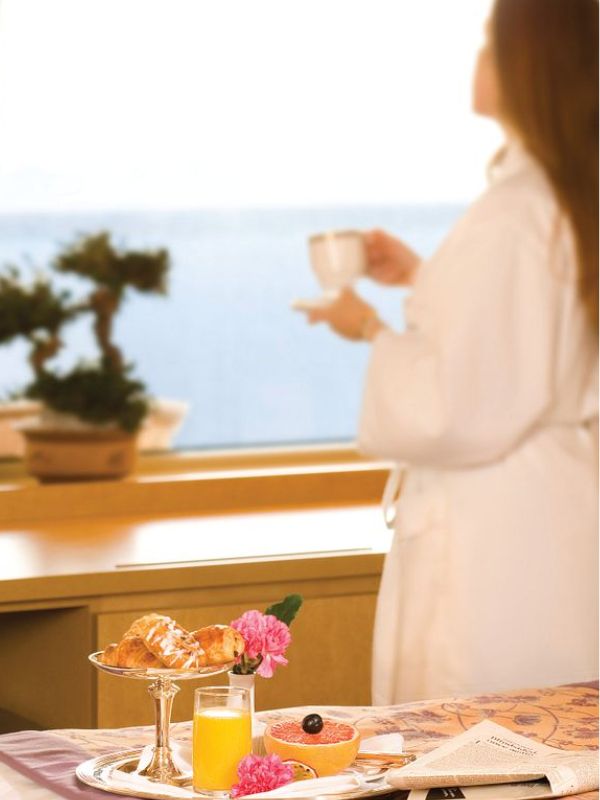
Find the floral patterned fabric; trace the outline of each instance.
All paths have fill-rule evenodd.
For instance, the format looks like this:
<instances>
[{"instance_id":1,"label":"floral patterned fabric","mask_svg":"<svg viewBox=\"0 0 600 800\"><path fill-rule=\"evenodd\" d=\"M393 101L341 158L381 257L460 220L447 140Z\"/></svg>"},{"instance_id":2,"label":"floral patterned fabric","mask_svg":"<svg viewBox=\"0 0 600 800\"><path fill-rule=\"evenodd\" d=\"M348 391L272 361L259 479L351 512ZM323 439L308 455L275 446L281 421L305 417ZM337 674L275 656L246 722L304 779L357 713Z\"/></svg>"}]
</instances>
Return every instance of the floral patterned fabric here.
<instances>
[{"instance_id":1,"label":"floral patterned fabric","mask_svg":"<svg viewBox=\"0 0 600 800\"><path fill-rule=\"evenodd\" d=\"M367 735L400 732L404 736L406 750L419 755L426 752L484 719L490 719L521 734L554 747L566 749L598 749L598 682L591 684L573 684L554 688L525 690L485 695L466 699L450 698L437 701L418 702L386 707L319 707L319 711L330 717L355 723ZM111 730L59 730L52 733L82 748L91 757L115 750L139 746L153 741L154 729L137 727ZM316 708L303 707L258 713L258 719L268 723L291 717L302 717ZM172 726L172 738L187 741L191 736L191 722L177 723ZM598 791L572 796L581 800L598 800Z\"/></svg>"}]
</instances>

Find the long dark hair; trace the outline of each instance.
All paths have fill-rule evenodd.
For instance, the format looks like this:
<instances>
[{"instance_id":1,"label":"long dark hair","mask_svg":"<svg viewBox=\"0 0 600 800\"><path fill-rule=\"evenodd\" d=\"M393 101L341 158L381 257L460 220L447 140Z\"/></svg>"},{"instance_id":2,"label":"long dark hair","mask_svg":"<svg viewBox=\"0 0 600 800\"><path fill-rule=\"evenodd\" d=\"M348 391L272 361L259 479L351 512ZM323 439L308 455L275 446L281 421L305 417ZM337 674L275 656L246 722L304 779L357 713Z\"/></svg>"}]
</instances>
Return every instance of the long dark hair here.
<instances>
[{"instance_id":1,"label":"long dark hair","mask_svg":"<svg viewBox=\"0 0 600 800\"><path fill-rule=\"evenodd\" d=\"M524 145L545 170L561 207L571 223L576 246L580 295L591 324L598 330L598 218L598 0L496 0L491 15L491 42L498 73L502 115L521 137Z\"/></svg>"}]
</instances>

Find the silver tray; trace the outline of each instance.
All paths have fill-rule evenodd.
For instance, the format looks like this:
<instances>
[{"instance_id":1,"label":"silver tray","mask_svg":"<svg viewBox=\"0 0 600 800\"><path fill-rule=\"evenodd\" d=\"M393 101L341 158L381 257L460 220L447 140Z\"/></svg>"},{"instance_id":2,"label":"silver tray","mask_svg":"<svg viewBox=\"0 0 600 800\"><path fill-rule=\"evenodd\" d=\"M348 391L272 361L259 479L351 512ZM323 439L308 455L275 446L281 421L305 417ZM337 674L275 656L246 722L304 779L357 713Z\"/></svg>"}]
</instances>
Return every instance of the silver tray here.
<instances>
[{"instance_id":1,"label":"silver tray","mask_svg":"<svg viewBox=\"0 0 600 800\"><path fill-rule=\"evenodd\" d=\"M135 787L124 786L118 779L117 771L130 774L137 772L139 762L144 756L145 748L104 755L97 758L91 759L79 765L76 770L77 777L91 787L121 795L133 797L148 798L152 800L190 800L204 797L204 795L193 791L191 777L183 775L176 783L166 784L149 780L138 781ZM372 788L361 788L353 791L327 795L308 794L304 797L298 794L290 795L288 800L316 800L321 797L325 800L356 800L374 797L395 791L385 780L386 770L380 770L380 774L373 780ZM281 795L281 800L285 800L285 796Z\"/></svg>"}]
</instances>

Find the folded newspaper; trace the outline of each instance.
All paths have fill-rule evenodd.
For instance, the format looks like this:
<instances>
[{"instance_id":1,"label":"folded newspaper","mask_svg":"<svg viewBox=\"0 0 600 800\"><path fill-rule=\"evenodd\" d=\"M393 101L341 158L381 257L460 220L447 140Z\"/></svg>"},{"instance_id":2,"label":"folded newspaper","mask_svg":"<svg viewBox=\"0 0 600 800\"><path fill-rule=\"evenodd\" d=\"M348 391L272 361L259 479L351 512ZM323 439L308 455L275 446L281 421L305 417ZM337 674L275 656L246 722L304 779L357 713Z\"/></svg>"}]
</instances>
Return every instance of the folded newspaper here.
<instances>
[{"instance_id":1,"label":"folded newspaper","mask_svg":"<svg viewBox=\"0 0 600 800\"><path fill-rule=\"evenodd\" d=\"M388 773L387 781L393 788L411 790L397 795L397 800L452 800L459 797L468 800L511 800L559 797L598 789L598 752L589 750L568 751L550 747L518 734L487 719L474 726L411 763Z\"/></svg>"}]
</instances>

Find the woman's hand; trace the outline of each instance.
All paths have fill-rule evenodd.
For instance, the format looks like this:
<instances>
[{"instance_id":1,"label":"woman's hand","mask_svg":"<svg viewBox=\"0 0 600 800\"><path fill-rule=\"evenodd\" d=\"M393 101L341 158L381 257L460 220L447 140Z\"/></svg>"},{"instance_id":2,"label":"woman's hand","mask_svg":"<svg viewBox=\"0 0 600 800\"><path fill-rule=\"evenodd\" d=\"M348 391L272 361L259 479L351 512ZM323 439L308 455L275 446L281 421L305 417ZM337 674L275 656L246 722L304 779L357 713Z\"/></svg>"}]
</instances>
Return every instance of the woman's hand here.
<instances>
[{"instance_id":1,"label":"woman's hand","mask_svg":"<svg viewBox=\"0 0 600 800\"><path fill-rule=\"evenodd\" d=\"M361 299L350 289L344 289L337 298L327 305L310 310L307 315L308 321L312 324L323 322L327 323L334 331L344 338L355 341L366 340L371 340L379 330L386 326L379 320L373 307Z\"/></svg>"},{"instance_id":2,"label":"woman's hand","mask_svg":"<svg viewBox=\"0 0 600 800\"><path fill-rule=\"evenodd\" d=\"M420 262L419 256L410 248L400 240L378 229L363 233L363 238L365 245L367 264L367 275L377 282L388 285L411 285L414 281L417 268Z\"/></svg>"}]
</instances>

